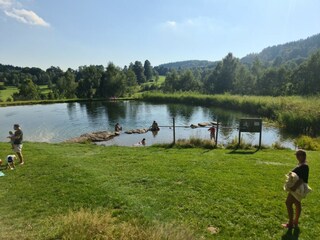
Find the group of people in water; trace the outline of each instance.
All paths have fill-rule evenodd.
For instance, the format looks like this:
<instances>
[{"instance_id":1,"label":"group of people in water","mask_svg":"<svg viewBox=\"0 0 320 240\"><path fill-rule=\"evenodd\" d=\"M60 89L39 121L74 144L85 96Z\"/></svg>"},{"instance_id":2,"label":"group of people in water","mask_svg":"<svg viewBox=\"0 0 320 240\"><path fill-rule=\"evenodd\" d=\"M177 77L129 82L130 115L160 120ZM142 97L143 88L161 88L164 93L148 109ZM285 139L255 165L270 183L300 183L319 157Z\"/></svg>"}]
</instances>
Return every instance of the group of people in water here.
<instances>
[{"instance_id":1,"label":"group of people in water","mask_svg":"<svg viewBox=\"0 0 320 240\"><path fill-rule=\"evenodd\" d=\"M160 129L158 123L155 121L154 120L151 126L150 126L148 130L152 132L154 136L157 134ZM210 131L210 139L214 141L216 141L216 129L214 125L213 125L207 130ZM122 126L118 123L116 123L115 126L114 130L118 133L122 131ZM138 143L134 145L145 145L146 143L146 139L144 138Z\"/></svg>"},{"instance_id":2,"label":"group of people in water","mask_svg":"<svg viewBox=\"0 0 320 240\"><path fill-rule=\"evenodd\" d=\"M154 120L151 126L150 126L148 130L151 131L159 131L160 129L157 122L155 121ZM122 131L122 128L120 124L118 123L116 123L115 128L115 132L119 132Z\"/></svg>"},{"instance_id":3,"label":"group of people in water","mask_svg":"<svg viewBox=\"0 0 320 240\"><path fill-rule=\"evenodd\" d=\"M148 130L153 132L153 134L156 134L160 129L157 122L155 121L154 120L151 126L150 126ZM118 133L122 131L122 126L118 123L116 123L115 126L114 130ZM146 140L144 137L141 141L133 145L136 146L140 145L145 146L146 144Z\"/></svg>"}]
</instances>

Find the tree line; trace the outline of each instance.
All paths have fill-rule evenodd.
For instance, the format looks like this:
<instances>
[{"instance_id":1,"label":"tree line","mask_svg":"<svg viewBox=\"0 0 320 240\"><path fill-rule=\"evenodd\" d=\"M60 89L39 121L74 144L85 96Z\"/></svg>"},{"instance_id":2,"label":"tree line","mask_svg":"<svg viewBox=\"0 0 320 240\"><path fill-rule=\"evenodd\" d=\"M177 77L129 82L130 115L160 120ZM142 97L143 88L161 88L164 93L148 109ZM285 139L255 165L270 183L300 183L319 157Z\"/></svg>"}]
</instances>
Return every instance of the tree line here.
<instances>
[{"instance_id":1,"label":"tree line","mask_svg":"<svg viewBox=\"0 0 320 240\"><path fill-rule=\"evenodd\" d=\"M158 74L151 65L150 60L145 60L144 64L138 60L123 68L117 67L113 63L109 63L106 67L100 65L80 66L76 71L70 68L64 71L57 67L51 67L45 70L38 68L23 68L4 65L0 65L0 82L3 82L0 89L4 89L8 86L16 86L19 91L13 94L13 100L29 100L52 99L75 98L101 98L129 96L139 90L139 85L149 81L156 81L158 78ZM38 86L47 85L49 90L48 93L43 93Z\"/></svg>"},{"instance_id":2,"label":"tree line","mask_svg":"<svg viewBox=\"0 0 320 240\"><path fill-rule=\"evenodd\" d=\"M230 53L220 61L212 68L201 69L197 68L179 71L175 69L168 72L163 87L163 92L190 91L194 91L209 94L218 94L227 93L243 95L267 95L271 96L310 95L318 95L320 92L320 50L312 55L300 64L296 66L289 65L285 63L278 65L267 66L263 65L259 58L255 58L252 64L244 64Z\"/></svg>"},{"instance_id":3,"label":"tree line","mask_svg":"<svg viewBox=\"0 0 320 240\"><path fill-rule=\"evenodd\" d=\"M13 86L18 87L19 91L13 95L13 100L28 100L74 98L102 98L130 96L138 91L155 89L161 91L170 93L180 91L189 91L207 94L221 94L226 93L244 95L286 96L295 95L318 95L320 91L320 50L299 64L293 66L285 62L281 64L265 65L257 58L250 64L243 63L231 53L215 64L202 68L198 67L187 69L167 69L165 80L161 86L156 84L159 74L156 67L152 67L150 61L146 60L143 65L139 60L123 68L117 67L111 62L106 67L99 65L81 66L76 70L70 69L63 71L58 67L51 67L44 71L38 68L22 68L4 65L0 65L0 82L5 83L0 87ZM39 85L47 85L49 89L48 93L41 93ZM145 82L153 82L153 87L143 88Z\"/></svg>"}]
</instances>

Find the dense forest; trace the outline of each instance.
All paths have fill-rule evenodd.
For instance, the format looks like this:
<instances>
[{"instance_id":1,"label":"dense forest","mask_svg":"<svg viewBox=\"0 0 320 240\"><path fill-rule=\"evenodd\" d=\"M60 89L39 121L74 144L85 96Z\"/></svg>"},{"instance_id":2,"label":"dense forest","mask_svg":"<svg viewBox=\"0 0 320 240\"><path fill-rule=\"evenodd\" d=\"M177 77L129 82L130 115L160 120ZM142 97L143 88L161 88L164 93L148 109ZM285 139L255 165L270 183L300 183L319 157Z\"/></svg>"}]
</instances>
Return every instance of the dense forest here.
<instances>
[{"instance_id":1,"label":"dense forest","mask_svg":"<svg viewBox=\"0 0 320 240\"><path fill-rule=\"evenodd\" d=\"M51 67L45 70L38 68L23 68L4 65L0 65L0 82L4 82L0 86L0 90L4 89L8 86L16 86L20 90L12 96L14 100L35 100L73 98L103 98L129 96L138 91L143 83L151 81L157 81L159 76L154 70L150 63L147 59L143 64L139 61L132 63L127 67L122 68L115 66L112 62L105 67L101 65L80 66L77 70L67 69L65 72L58 67ZM39 86L47 85L50 91L47 94L41 93Z\"/></svg>"},{"instance_id":2,"label":"dense forest","mask_svg":"<svg viewBox=\"0 0 320 240\"><path fill-rule=\"evenodd\" d=\"M105 67L101 65L80 66L77 70L69 69L64 71L57 67L51 67L45 70L33 67L27 67L23 68L0 64L0 90L10 86L17 86L19 91L12 96L14 100L27 100L73 98L104 98L130 96L138 91L155 90L166 92L189 91L207 94L216 94L227 93L245 95L267 95L272 96L303 95L318 95L320 91L320 34L307 39L267 48L258 54L251 54L242 59L236 58L232 53L228 53L221 61L212 62L206 61L187 61L160 65L153 68L149 60L145 60L144 65L141 61L136 61L123 68L117 67L111 62ZM40 91L40 85L47 85L50 91L45 94ZM166 75L165 80L161 85L157 84L160 75Z\"/></svg>"},{"instance_id":3,"label":"dense forest","mask_svg":"<svg viewBox=\"0 0 320 240\"><path fill-rule=\"evenodd\" d=\"M205 60L188 60L186 61L182 61L169 63L163 64L160 65L155 67L155 70L161 75L166 75L169 71L174 69L176 70L197 69L213 68L214 67L217 65L217 62L213 62Z\"/></svg>"},{"instance_id":4,"label":"dense forest","mask_svg":"<svg viewBox=\"0 0 320 240\"><path fill-rule=\"evenodd\" d=\"M285 63L279 66L265 67L257 57L251 65L242 64L239 59L235 57L230 53L218 63L216 67L212 69L205 69L201 71L197 69L179 71L175 70L171 70L167 73L166 80L163 87L163 91L167 92L182 91L197 91L208 94L216 94L227 93L245 95L267 95L271 96L304 95L316 95L320 93L320 50L301 63L301 64L294 67L290 67Z\"/></svg>"}]
</instances>

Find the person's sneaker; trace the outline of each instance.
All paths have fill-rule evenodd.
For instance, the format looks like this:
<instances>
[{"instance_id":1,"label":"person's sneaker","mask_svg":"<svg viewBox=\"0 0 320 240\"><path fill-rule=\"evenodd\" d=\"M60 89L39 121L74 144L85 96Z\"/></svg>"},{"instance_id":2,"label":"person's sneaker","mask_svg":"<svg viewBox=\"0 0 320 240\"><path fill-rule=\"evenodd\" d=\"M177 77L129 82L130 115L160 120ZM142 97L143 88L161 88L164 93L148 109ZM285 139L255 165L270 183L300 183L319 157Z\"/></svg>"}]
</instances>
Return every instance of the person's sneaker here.
<instances>
[{"instance_id":1,"label":"person's sneaker","mask_svg":"<svg viewBox=\"0 0 320 240\"><path fill-rule=\"evenodd\" d=\"M24 163L25 162L21 162L20 165L23 165Z\"/></svg>"},{"instance_id":2,"label":"person's sneaker","mask_svg":"<svg viewBox=\"0 0 320 240\"><path fill-rule=\"evenodd\" d=\"M293 224L286 223L282 223L284 224L281 224L283 228L288 228L289 229L293 228Z\"/></svg>"}]
</instances>

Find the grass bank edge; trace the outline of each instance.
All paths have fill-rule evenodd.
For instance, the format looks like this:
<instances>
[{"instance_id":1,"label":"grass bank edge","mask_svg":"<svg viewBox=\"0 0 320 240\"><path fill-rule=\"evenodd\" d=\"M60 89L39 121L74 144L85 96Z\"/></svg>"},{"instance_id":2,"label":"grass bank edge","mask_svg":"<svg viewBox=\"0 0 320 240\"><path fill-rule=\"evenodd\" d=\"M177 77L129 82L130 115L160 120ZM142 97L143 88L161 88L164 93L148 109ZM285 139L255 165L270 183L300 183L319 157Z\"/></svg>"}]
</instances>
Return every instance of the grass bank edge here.
<instances>
[{"instance_id":1,"label":"grass bank edge","mask_svg":"<svg viewBox=\"0 0 320 240\"><path fill-rule=\"evenodd\" d=\"M12 106L25 105L45 104L62 103L84 102L104 101L116 101L135 100L139 100L139 98L135 97L125 97L123 98L118 98L114 99L110 98L96 98L92 99L92 98L85 99L81 98L68 99L64 99L46 100L33 100L19 101L5 102L1 102L0 100L0 107Z\"/></svg>"}]
</instances>

